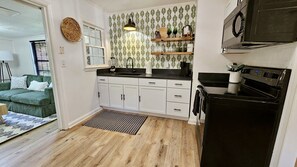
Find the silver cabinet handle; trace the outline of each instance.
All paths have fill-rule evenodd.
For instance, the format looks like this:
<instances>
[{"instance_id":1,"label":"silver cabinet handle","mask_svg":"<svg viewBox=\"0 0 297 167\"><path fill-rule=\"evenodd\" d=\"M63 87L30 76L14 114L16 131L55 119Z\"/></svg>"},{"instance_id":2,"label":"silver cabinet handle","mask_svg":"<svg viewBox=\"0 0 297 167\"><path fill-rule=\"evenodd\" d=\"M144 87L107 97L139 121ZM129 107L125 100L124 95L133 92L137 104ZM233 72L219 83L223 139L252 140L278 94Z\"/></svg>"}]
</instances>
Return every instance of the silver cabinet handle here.
<instances>
[{"instance_id":1,"label":"silver cabinet handle","mask_svg":"<svg viewBox=\"0 0 297 167\"><path fill-rule=\"evenodd\" d=\"M100 79L100 81L105 81L105 79Z\"/></svg>"},{"instance_id":2,"label":"silver cabinet handle","mask_svg":"<svg viewBox=\"0 0 297 167\"><path fill-rule=\"evenodd\" d=\"M157 84L154 82L147 82L150 84Z\"/></svg>"},{"instance_id":3,"label":"silver cabinet handle","mask_svg":"<svg viewBox=\"0 0 297 167\"><path fill-rule=\"evenodd\" d=\"M176 86L182 86L184 84L179 83L175 83Z\"/></svg>"},{"instance_id":4,"label":"silver cabinet handle","mask_svg":"<svg viewBox=\"0 0 297 167\"><path fill-rule=\"evenodd\" d=\"M121 100L123 100L123 94L121 94Z\"/></svg>"},{"instance_id":5,"label":"silver cabinet handle","mask_svg":"<svg viewBox=\"0 0 297 167\"><path fill-rule=\"evenodd\" d=\"M173 95L176 97L181 98L183 96L181 95Z\"/></svg>"},{"instance_id":6,"label":"silver cabinet handle","mask_svg":"<svg viewBox=\"0 0 297 167\"><path fill-rule=\"evenodd\" d=\"M179 111L180 113L181 109L176 109L175 107L174 111Z\"/></svg>"}]
</instances>

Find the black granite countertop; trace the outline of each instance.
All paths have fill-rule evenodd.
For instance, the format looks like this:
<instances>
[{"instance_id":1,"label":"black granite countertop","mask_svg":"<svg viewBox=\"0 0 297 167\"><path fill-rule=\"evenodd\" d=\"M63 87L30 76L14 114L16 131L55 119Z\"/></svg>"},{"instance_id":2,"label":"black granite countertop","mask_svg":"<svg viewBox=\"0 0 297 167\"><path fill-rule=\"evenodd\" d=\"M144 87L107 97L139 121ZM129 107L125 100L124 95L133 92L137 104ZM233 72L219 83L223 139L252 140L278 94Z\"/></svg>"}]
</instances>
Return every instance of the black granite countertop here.
<instances>
[{"instance_id":1,"label":"black granite countertop","mask_svg":"<svg viewBox=\"0 0 297 167\"><path fill-rule=\"evenodd\" d=\"M229 73L198 73L198 79L200 83L204 86L215 87L224 87L228 86L229 82Z\"/></svg>"},{"instance_id":2,"label":"black granite countertop","mask_svg":"<svg viewBox=\"0 0 297 167\"><path fill-rule=\"evenodd\" d=\"M121 77L140 78L148 78L163 79L182 80L192 80L192 77L190 76L181 76L180 73L181 70L177 69L153 69L152 71L152 75L149 75L145 74L145 69L138 68L133 70L132 72L132 69L121 68L117 68L115 72L109 72L109 69L98 69L97 72L97 76L102 76L117 77Z\"/></svg>"}]
</instances>

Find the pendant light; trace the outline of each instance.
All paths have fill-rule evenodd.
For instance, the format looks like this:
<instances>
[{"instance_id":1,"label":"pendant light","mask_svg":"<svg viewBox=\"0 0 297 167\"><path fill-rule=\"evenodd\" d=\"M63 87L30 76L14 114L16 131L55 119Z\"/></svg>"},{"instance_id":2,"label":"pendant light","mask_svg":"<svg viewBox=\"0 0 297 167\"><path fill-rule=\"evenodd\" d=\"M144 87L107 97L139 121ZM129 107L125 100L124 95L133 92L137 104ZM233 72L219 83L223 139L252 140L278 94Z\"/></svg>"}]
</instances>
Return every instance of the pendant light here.
<instances>
[{"instance_id":1,"label":"pendant light","mask_svg":"<svg viewBox=\"0 0 297 167\"><path fill-rule=\"evenodd\" d=\"M133 20L133 16L131 15L129 18L128 23L124 26L124 30L131 31L135 31L136 30L135 23Z\"/></svg>"}]
</instances>

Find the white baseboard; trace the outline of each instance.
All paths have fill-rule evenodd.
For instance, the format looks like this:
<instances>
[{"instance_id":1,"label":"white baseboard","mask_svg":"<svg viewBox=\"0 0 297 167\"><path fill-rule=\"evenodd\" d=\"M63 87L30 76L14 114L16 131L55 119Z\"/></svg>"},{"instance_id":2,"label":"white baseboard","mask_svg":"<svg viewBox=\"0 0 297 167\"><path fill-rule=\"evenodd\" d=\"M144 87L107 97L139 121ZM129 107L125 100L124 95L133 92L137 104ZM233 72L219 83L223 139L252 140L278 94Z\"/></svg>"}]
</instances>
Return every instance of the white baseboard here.
<instances>
[{"instance_id":1,"label":"white baseboard","mask_svg":"<svg viewBox=\"0 0 297 167\"><path fill-rule=\"evenodd\" d=\"M102 110L104 109L100 107L98 107L84 115L76 119L68 124L69 129L82 122L86 119L96 114Z\"/></svg>"}]
</instances>

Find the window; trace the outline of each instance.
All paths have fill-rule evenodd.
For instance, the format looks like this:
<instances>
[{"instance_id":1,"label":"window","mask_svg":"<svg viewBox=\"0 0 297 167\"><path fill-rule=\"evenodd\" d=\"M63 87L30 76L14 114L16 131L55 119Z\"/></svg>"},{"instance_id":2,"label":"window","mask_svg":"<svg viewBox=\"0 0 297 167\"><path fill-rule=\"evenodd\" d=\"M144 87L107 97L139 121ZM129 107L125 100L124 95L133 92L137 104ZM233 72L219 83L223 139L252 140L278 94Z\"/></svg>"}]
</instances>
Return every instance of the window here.
<instances>
[{"instance_id":1,"label":"window","mask_svg":"<svg viewBox=\"0 0 297 167\"><path fill-rule=\"evenodd\" d=\"M84 23L83 28L84 40L85 60L85 67L88 68L95 68L105 64L105 55L104 51L102 33L102 29L99 28L88 24L86 23Z\"/></svg>"},{"instance_id":2,"label":"window","mask_svg":"<svg viewBox=\"0 0 297 167\"><path fill-rule=\"evenodd\" d=\"M50 74L50 69L49 60L47 52L46 41L44 40L40 40L36 41L30 41L32 48L34 62L37 75L49 76Z\"/></svg>"}]
</instances>

